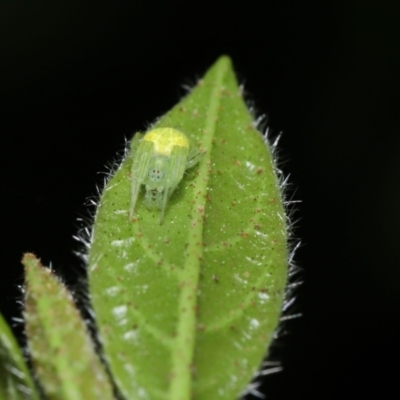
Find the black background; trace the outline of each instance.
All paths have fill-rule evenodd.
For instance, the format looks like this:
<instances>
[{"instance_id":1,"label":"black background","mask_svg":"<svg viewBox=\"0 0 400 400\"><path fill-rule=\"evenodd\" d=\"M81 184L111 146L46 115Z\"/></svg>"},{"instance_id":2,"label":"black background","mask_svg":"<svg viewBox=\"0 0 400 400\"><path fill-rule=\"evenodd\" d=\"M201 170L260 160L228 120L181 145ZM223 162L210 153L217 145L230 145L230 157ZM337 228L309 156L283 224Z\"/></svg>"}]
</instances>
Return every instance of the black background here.
<instances>
[{"instance_id":1,"label":"black background","mask_svg":"<svg viewBox=\"0 0 400 400\"><path fill-rule=\"evenodd\" d=\"M304 243L297 253L297 262L303 269L302 278L305 282L299 291L296 311L302 312L304 317L287 324L288 334L279 341L276 352L285 367L284 372L267 378L264 387L269 399L321 399L385 397L397 392L400 322L399 206L400 194L399 31L400 1L334 1L312 2L261 1L200 3L187 1L113 1L105 2L73 1L23 2L0 0L0 115L1 209L0 308L9 321L18 314L15 300L18 295L17 285L22 282L21 256L24 251L33 251L73 283L79 273L80 263L71 251L78 247L72 237L77 231L77 217L88 214L83 203L104 177L98 174L124 145L124 140L173 106L184 93L181 84L192 84L222 53L231 55L240 81L244 82L258 110L268 114L270 126L276 134L282 130L281 151L285 172L290 174L294 197L304 202L298 206L296 235Z\"/></svg>"}]
</instances>

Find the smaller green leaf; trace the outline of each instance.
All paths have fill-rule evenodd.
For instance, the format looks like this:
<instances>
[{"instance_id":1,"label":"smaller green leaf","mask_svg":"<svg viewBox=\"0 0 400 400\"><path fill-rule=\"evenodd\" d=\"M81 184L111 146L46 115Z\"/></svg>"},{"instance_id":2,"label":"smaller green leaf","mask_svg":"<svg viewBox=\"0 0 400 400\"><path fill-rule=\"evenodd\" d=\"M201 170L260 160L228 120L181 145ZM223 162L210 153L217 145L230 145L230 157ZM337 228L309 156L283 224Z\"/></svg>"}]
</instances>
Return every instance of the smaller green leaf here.
<instances>
[{"instance_id":1,"label":"smaller green leaf","mask_svg":"<svg viewBox=\"0 0 400 400\"><path fill-rule=\"evenodd\" d=\"M32 254L25 254L22 262L25 267L26 290L25 295L25 315L28 344L35 369L45 392L49 399L70 400L113 399L112 386L102 364L95 351L85 324L68 291L50 269L42 267L40 261Z\"/></svg>"},{"instance_id":2,"label":"smaller green leaf","mask_svg":"<svg viewBox=\"0 0 400 400\"><path fill-rule=\"evenodd\" d=\"M18 344L9 327L0 313L0 400L35 400L39 398L34 384Z\"/></svg>"}]
</instances>

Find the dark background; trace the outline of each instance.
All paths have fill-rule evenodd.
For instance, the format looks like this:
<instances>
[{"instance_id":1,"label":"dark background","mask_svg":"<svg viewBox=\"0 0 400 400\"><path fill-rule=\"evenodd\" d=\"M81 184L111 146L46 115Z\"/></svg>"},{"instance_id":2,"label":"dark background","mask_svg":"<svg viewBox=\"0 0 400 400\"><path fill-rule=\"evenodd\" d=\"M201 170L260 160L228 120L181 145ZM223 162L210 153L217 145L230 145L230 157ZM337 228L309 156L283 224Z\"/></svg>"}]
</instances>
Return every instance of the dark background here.
<instances>
[{"instance_id":1,"label":"dark background","mask_svg":"<svg viewBox=\"0 0 400 400\"><path fill-rule=\"evenodd\" d=\"M258 110L267 114L274 133L284 132L280 147L286 174L290 173L294 197L304 202L298 206L296 235L303 243L296 256L305 283L299 291L296 311L303 312L303 317L287 324L288 335L280 339L275 351L285 367L284 372L267 378L264 387L269 399L327 399L350 398L383 398L397 392L400 324L399 265L400 164L399 39L400 1L374 1L245 1L234 7L233 2L147 1L39 1L26 5L19 1L0 1L0 130L1 193L0 226L2 235L0 275L0 309L9 320L18 314L16 305L17 285L22 283L21 255L26 251L33 251L73 283L80 270L80 261L71 252L78 247L72 237L77 231L77 217L88 214L84 203L104 177L98 174L124 145L124 140L172 107L183 94L182 84L191 84L223 53L232 57L240 81L244 82Z\"/></svg>"}]
</instances>

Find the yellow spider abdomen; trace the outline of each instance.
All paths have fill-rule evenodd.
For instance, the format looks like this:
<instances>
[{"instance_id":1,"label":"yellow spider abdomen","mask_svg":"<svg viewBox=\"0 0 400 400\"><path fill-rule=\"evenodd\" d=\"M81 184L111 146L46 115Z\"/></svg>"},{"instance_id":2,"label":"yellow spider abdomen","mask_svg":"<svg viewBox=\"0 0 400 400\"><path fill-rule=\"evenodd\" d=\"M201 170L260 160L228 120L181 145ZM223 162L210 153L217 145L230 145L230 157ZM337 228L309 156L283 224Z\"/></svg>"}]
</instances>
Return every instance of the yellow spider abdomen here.
<instances>
[{"instance_id":1,"label":"yellow spider abdomen","mask_svg":"<svg viewBox=\"0 0 400 400\"><path fill-rule=\"evenodd\" d=\"M154 143L154 150L156 153L168 156L171 154L173 147L178 146L184 147L189 149L189 142L186 136L181 132L175 129L171 128L157 128L152 130L145 134L143 140L149 141Z\"/></svg>"}]
</instances>

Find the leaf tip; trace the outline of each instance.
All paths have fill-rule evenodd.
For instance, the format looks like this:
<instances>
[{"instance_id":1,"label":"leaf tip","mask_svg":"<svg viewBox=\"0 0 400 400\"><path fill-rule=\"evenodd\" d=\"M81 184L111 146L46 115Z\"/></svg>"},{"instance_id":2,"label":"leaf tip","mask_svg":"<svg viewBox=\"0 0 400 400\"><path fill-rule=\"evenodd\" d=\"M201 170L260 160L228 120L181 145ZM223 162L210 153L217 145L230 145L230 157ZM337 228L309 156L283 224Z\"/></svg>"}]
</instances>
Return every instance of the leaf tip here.
<instances>
[{"instance_id":1,"label":"leaf tip","mask_svg":"<svg viewBox=\"0 0 400 400\"><path fill-rule=\"evenodd\" d=\"M230 57L230 56L224 54L219 57L215 63L214 66L224 68L231 68L232 66L232 61Z\"/></svg>"},{"instance_id":2,"label":"leaf tip","mask_svg":"<svg viewBox=\"0 0 400 400\"><path fill-rule=\"evenodd\" d=\"M32 253L24 253L23 257L21 261L25 268L40 267L41 265L40 259L39 259Z\"/></svg>"}]
</instances>

